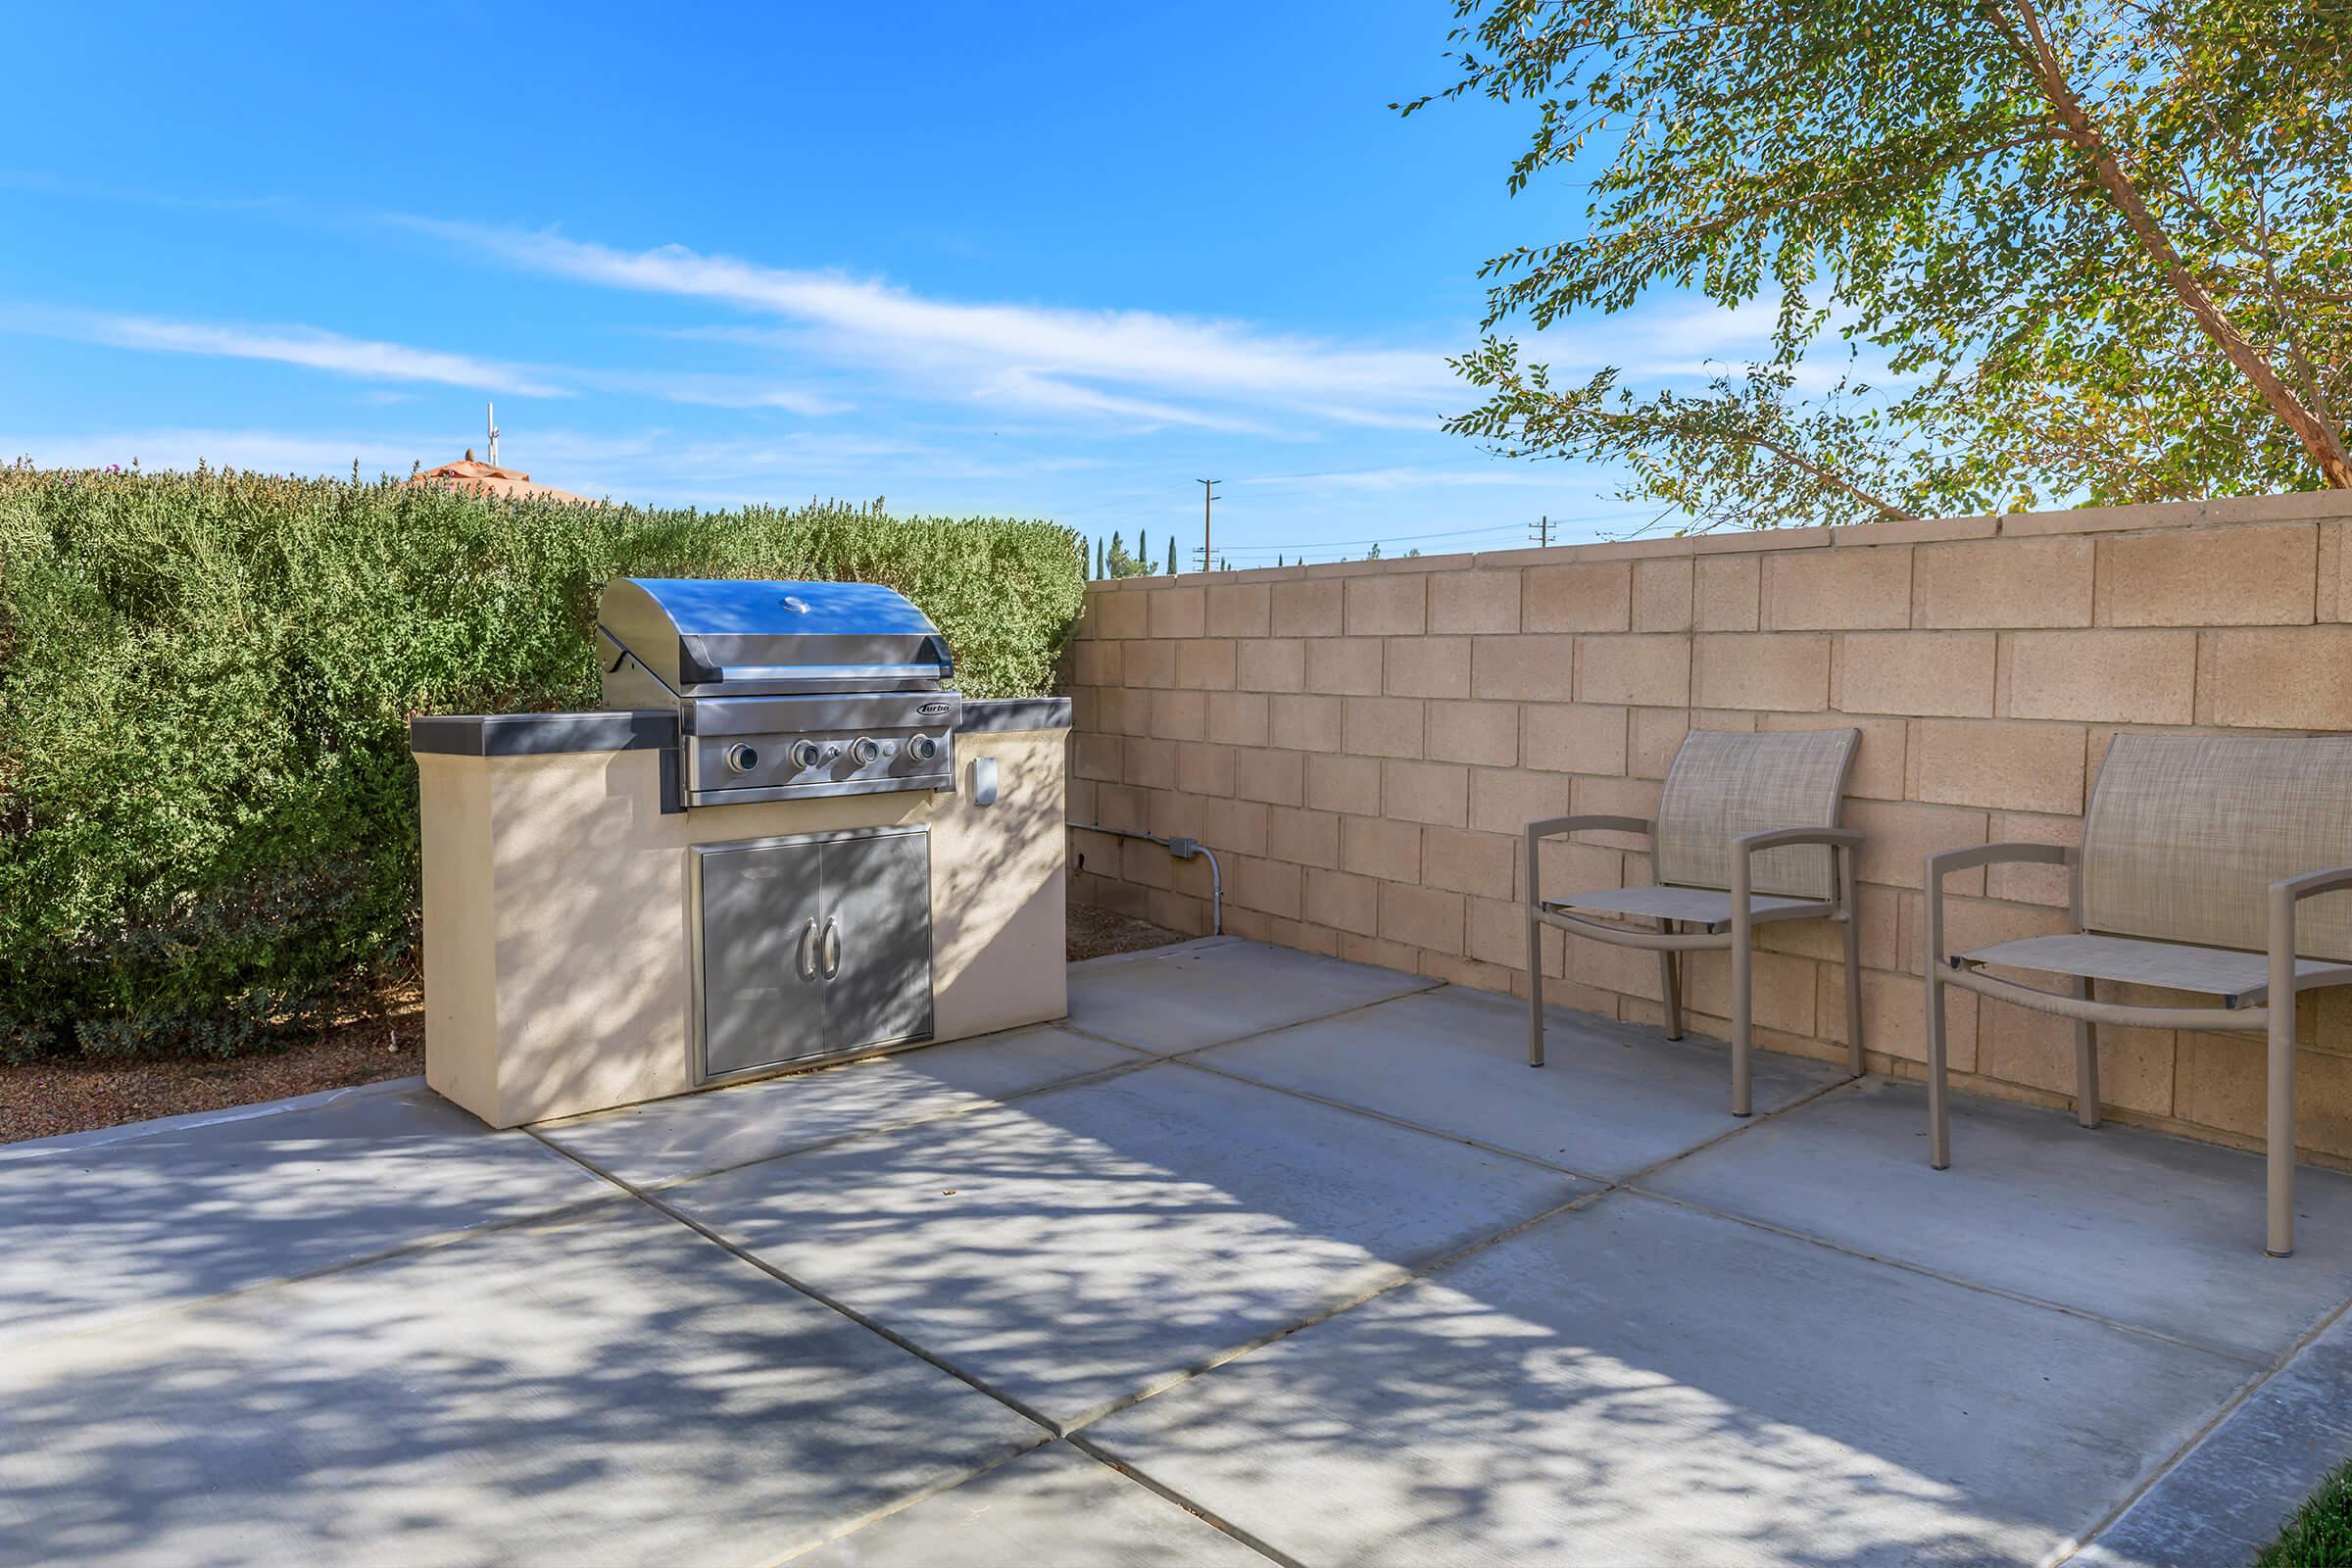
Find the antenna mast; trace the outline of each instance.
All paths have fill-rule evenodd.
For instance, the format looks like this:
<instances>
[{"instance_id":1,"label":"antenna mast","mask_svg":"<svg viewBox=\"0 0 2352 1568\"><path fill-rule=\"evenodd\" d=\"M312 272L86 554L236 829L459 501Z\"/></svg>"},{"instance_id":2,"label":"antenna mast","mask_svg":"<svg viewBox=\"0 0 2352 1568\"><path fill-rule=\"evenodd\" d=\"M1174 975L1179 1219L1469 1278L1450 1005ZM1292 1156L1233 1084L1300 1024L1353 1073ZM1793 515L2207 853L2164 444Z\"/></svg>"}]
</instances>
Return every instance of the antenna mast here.
<instances>
[{"instance_id":1,"label":"antenna mast","mask_svg":"<svg viewBox=\"0 0 2352 1568\"><path fill-rule=\"evenodd\" d=\"M494 403L486 403L487 418L487 459L489 466L499 466L498 443L500 432L495 422L495 410Z\"/></svg>"}]
</instances>

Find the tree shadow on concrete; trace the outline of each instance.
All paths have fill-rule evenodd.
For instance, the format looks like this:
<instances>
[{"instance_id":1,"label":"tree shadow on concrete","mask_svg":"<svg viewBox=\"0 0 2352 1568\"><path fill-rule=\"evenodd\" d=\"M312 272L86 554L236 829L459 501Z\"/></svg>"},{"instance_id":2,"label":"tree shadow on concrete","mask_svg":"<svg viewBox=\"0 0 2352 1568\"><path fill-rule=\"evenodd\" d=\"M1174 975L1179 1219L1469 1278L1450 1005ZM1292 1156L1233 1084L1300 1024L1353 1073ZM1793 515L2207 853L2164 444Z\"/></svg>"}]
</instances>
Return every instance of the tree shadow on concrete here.
<instances>
[{"instance_id":1,"label":"tree shadow on concrete","mask_svg":"<svg viewBox=\"0 0 2352 1568\"><path fill-rule=\"evenodd\" d=\"M14 1357L0 1405L0 1561L20 1564L292 1562L634 1564L760 1560L1044 1442L1048 1434L1001 1404L660 1216L638 1207L504 1232L172 1314L125 1335L98 1333L48 1340Z\"/></svg>"}]
</instances>

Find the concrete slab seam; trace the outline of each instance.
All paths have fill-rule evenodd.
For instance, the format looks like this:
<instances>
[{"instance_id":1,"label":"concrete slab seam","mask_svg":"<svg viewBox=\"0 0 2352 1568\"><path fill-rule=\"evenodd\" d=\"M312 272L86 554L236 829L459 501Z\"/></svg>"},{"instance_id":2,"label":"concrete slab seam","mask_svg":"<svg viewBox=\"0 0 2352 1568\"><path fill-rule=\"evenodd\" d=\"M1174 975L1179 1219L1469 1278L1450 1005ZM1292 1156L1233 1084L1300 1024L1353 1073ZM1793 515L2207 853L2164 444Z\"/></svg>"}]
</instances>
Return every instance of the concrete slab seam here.
<instances>
[{"instance_id":1,"label":"concrete slab seam","mask_svg":"<svg viewBox=\"0 0 2352 1568\"><path fill-rule=\"evenodd\" d=\"M915 1490L847 1521L840 1522L813 1537L785 1547L778 1555L751 1560L753 1568L776 1568L809 1554L872 1525L965 1485L1038 1451L1053 1440L1019 1449L962 1474Z\"/></svg>"},{"instance_id":2,"label":"concrete slab seam","mask_svg":"<svg viewBox=\"0 0 2352 1568\"><path fill-rule=\"evenodd\" d=\"M1110 1455L1089 1438L1079 1434L1063 1440L1074 1448L1131 1482L1158 1495L1223 1533L1250 1549L1286 1568L1309 1568L1304 1562L1284 1552L1242 1527L1206 1508L1166 1483Z\"/></svg>"},{"instance_id":3,"label":"concrete slab seam","mask_svg":"<svg viewBox=\"0 0 2352 1568\"><path fill-rule=\"evenodd\" d=\"M1058 1436L1070 1438L1095 1424L1294 1335L1323 1323L1555 1218L1591 1205L1606 1195L1605 1191L1588 1193L1543 1209L1504 1228L1409 1269L1398 1264L1398 1275L1312 1312L1282 1327L1197 1361L1133 1392L1103 1401L1059 1424Z\"/></svg>"},{"instance_id":4,"label":"concrete slab seam","mask_svg":"<svg viewBox=\"0 0 2352 1568\"><path fill-rule=\"evenodd\" d=\"M1406 1130L1422 1133L1545 1170L1607 1185L1612 1178L1451 1131L1430 1127L1390 1113L1291 1086L1276 1084L1230 1069L1197 1060L1169 1058L1169 1064L1198 1071L1255 1088L1289 1096Z\"/></svg>"},{"instance_id":5,"label":"concrete slab seam","mask_svg":"<svg viewBox=\"0 0 2352 1568\"><path fill-rule=\"evenodd\" d=\"M731 1078L723 1083L704 1085L627 1104L547 1118L519 1127L559 1130L603 1119L622 1110L704 1100L771 1088L778 1083L803 1078L816 1078L835 1070L893 1060L918 1052L942 1048L987 1047L1046 1028L1062 1029L1065 1018L1040 1020L946 1042L918 1040L870 1049L857 1054L835 1055L799 1065L786 1064L762 1075Z\"/></svg>"},{"instance_id":6,"label":"concrete slab seam","mask_svg":"<svg viewBox=\"0 0 2352 1568\"><path fill-rule=\"evenodd\" d=\"M1274 1024L1229 1038L1207 1042L1174 1052L1160 1053L1094 1032L1066 1018L1054 1021L1052 1026L1093 1041L1150 1054L1154 1061L1179 1061L1200 1053L1257 1041L1271 1035L1305 1026L1336 1021L1405 999L1446 989L1449 983L1428 977L1410 976L1421 983L1407 989L1349 1005L1328 1013L1314 1014Z\"/></svg>"},{"instance_id":7,"label":"concrete slab seam","mask_svg":"<svg viewBox=\"0 0 2352 1568\"><path fill-rule=\"evenodd\" d=\"M1225 1040L1206 1043L1161 1055L1161 1060L1181 1060L1205 1052L1255 1041L1277 1033L1313 1024L1340 1021L1412 997L1428 995L1449 989L1449 982L1422 976L1409 976L1418 983L1404 990L1323 1013L1270 1026Z\"/></svg>"},{"instance_id":8,"label":"concrete slab seam","mask_svg":"<svg viewBox=\"0 0 2352 1568\"><path fill-rule=\"evenodd\" d=\"M549 1144L566 1157L658 1213L696 1234L722 1250L1007 1406L1054 1437L1064 1436L1054 1420L959 1366L748 1250L710 1226L580 1155Z\"/></svg>"},{"instance_id":9,"label":"concrete slab seam","mask_svg":"<svg viewBox=\"0 0 2352 1568\"><path fill-rule=\"evenodd\" d=\"M1446 982L1431 980L1418 988L1327 1013L1287 1023L1170 1054L1162 1054L1087 1030L1065 1018L1002 1031L967 1042L974 1045L1040 1028L1050 1028L1072 1037L1129 1052L1137 1058L998 1094L975 1096L975 1102L833 1134L734 1161L679 1173L632 1190L653 1194L755 1165L959 1117L1041 1094L1112 1079L1202 1051L1249 1042L1287 1029L1339 1019L1390 1002L1443 988ZM878 1056L824 1064L802 1073L788 1073L695 1093L723 1093L771 1085L782 1078L810 1077L886 1057ZM528 1124L517 1130L537 1135L544 1129L558 1129L613 1113L608 1111ZM1107 956L1090 962L1152 956L1161 949L1139 954ZM1235 943L1236 938L1205 938L1200 945L1219 946ZM542 1137L551 1148L563 1148Z\"/></svg>"},{"instance_id":10,"label":"concrete slab seam","mask_svg":"<svg viewBox=\"0 0 2352 1568\"><path fill-rule=\"evenodd\" d=\"M1593 1190L1544 1209L1432 1259L1273 1332L1186 1368L1144 1389L1105 1402L1062 1423L1060 1435L1068 1439L1108 1417L1273 1344L1408 1285L1427 1278L1551 1220L1596 1204L1635 1179L1740 1135L1759 1124L1859 1081L1841 1080L1819 1088L1775 1110L1761 1112L1735 1127L1664 1160L1657 1161L1621 1181L1603 1181ZM1382 1121L1395 1120L1381 1113L1336 1103L1333 1108ZM1396 1125L1457 1143L1455 1136L1403 1122ZM1316 1098L1272 1086L1256 1086L1309 1101ZM1509 1156L1542 1168L1553 1168L1518 1155Z\"/></svg>"},{"instance_id":11,"label":"concrete slab seam","mask_svg":"<svg viewBox=\"0 0 2352 1568\"><path fill-rule=\"evenodd\" d=\"M2045 1559L2043 1568L2055 1568L2093 1544L2136 1503L2188 1457L2323 1335L2352 1309L2351 1298L2326 1314L2278 1357L2240 1388L2169 1455L2154 1464L2110 1511L2087 1529L2082 1537L2067 1543Z\"/></svg>"},{"instance_id":12,"label":"concrete slab seam","mask_svg":"<svg viewBox=\"0 0 2352 1568\"><path fill-rule=\"evenodd\" d=\"M2195 1341L2075 1306L1949 1274L1932 1267L1847 1246L1799 1230L1719 1209L1682 1196L1630 1184L1624 1189L1630 1194L1726 1222L1741 1225L1846 1256L2032 1307L2054 1312L2105 1328L2190 1351L2257 1368L2264 1366L2263 1358Z\"/></svg>"},{"instance_id":13,"label":"concrete slab seam","mask_svg":"<svg viewBox=\"0 0 2352 1568\"><path fill-rule=\"evenodd\" d=\"M1157 1064L1157 1058L1141 1057L999 1094L975 1095L974 1102L865 1127L854 1128L729 1162L663 1177L659 1181L630 1186L630 1192L642 1195L661 1192L776 1160L952 1120L1007 1104L1033 1096L1126 1076ZM599 1168L547 1138L540 1140L592 1169ZM520 1129L539 1137L536 1125Z\"/></svg>"}]
</instances>

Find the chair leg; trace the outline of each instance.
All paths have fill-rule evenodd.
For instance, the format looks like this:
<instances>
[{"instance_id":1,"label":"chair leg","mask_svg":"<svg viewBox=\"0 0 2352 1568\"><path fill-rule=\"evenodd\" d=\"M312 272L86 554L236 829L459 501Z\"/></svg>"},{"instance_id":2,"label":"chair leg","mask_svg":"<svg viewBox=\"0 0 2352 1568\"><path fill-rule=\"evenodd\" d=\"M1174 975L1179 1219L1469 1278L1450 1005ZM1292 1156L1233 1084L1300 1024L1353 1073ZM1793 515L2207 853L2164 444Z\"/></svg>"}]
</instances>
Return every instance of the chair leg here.
<instances>
[{"instance_id":1,"label":"chair leg","mask_svg":"<svg viewBox=\"0 0 2352 1568\"><path fill-rule=\"evenodd\" d=\"M2079 1020L2075 1026L2078 1084L2076 1115L2079 1126L2088 1129L2098 1127L2101 1122L2101 1095L2094 1024L2087 1020ZM2092 983L2086 977L2076 980L2075 994L2080 999L2087 1001L2092 997Z\"/></svg>"},{"instance_id":2,"label":"chair leg","mask_svg":"<svg viewBox=\"0 0 2352 1568\"><path fill-rule=\"evenodd\" d=\"M1679 956L1671 951L1661 951L1659 956L1666 1038L1672 1041L1682 1040L1685 1034L1681 1004ZM1659 926L1661 933L1672 934L1676 929L1676 921L1660 919Z\"/></svg>"},{"instance_id":3,"label":"chair leg","mask_svg":"<svg viewBox=\"0 0 2352 1568\"><path fill-rule=\"evenodd\" d=\"M1840 853L1842 893L1845 1013L1849 1038L1849 1067L1852 1077L1859 1078L1865 1075L1866 1067L1861 1006L1859 909L1855 900L1853 853L1847 850Z\"/></svg>"},{"instance_id":4,"label":"chair leg","mask_svg":"<svg viewBox=\"0 0 2352 1568\"><path fill-rule=\"evenodd\" d=\"M1943 987L1936 966L1935 948L1931 946L1925 984L1927 1071L1931 1127L1931 1166L1936 1169L1945 1169L1950 1165L1948 1101L1946 1078L1947 1045Z\"/></svg>"},{"instance_id":5,"label":"chair leg","mask_svg":"<svg viewBox=\"0 0 2352 1568\"><path fill-rule=\"evenodd\" d=\"M2295 999L2291 985L2273 989L2268 1004L2267 1240L2265 1249L2273 1257L2289 1257L2294 1250L2294 1182L2295 1092L2293 1083L2295 1015Z\"/></svg>"},{"instance_id":6,"label":"chair leg","mask_svg":"<svg viewBox=\"0 0 2352 1568\"><path fill-rule=\"evenodd\" d=\"M1751 965L1750 933L1743 922L1740 922L1732 950L1732 1039L1733 1060L1732 1113L1736 1118L1751 1115Z\"/></svg>"},{"instance_id":7,"label":"chair leg","mask_svg":"<svg viewBox=\"0 0 2352 1568\"><path fill-rule=\"evenodd\" d=\"M1544 978L1542 970L1542 928L1531 903L1527 917L1527 955L1529 1028L1529 1064L1534 1067L1544 1066Z\"/></svg>"}]
</instances>

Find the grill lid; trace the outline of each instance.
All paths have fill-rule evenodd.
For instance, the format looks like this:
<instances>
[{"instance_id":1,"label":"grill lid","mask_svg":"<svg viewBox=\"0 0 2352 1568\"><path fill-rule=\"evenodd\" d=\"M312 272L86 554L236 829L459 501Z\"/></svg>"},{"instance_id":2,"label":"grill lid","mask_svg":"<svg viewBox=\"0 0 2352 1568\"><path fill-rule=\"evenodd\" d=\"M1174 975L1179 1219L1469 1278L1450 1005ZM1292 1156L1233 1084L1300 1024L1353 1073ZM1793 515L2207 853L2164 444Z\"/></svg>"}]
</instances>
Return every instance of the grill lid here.
<instances>
[{"instance_id":1,"label":"grill lid","mask_svg":"<svg viewBox=\"0 0 2352 1568\"><path fill-rule=\"evenodd\" d=\"M877 584L710 579L614 578L606 586L600 606L599 627L610 640L679 696L771 695L814 692L941 690L954 674L947 641L924 613L897 591ZM608 664L620 657L606 649Z\"/></svg>"}]
</instances>

